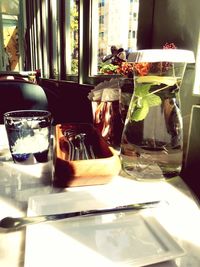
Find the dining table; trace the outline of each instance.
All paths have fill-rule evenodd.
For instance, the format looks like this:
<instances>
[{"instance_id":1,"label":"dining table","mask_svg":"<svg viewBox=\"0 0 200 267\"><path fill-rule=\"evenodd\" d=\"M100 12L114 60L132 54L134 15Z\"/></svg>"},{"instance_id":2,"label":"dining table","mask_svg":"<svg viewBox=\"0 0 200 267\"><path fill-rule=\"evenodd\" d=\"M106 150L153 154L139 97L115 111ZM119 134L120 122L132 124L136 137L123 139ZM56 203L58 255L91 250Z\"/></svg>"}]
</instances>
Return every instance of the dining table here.
<instances>
[{"instance_id":1,"label":"dining table","mask_svg":"<svg viewBox=\"0 0 200 267\"><path fill-rule=\"evenodd\" d=\"M79 217L49 222L35 224L17 229L10 229L0 228L0 267L16 267L73 266L113 266L118 267L127 266L182 267L200 267L200 208L199 201L191 190L179 176L169 179L163 179L152 181L138 181L128 176L121 170L118 175L114 175L106 184L66 187L56 187L53 183L54 157L50 157L48 162L29 165L17 164L13 162L9 150L4 125L0 126L0 221L5 217L18 217L70 212L88 210L104 209L108 207L119 207L132 204L135 208L138 203L158 202L157 206L141 209L137 209L130 211L113 212L106 214Z\"/></svg>"}]
</instances>

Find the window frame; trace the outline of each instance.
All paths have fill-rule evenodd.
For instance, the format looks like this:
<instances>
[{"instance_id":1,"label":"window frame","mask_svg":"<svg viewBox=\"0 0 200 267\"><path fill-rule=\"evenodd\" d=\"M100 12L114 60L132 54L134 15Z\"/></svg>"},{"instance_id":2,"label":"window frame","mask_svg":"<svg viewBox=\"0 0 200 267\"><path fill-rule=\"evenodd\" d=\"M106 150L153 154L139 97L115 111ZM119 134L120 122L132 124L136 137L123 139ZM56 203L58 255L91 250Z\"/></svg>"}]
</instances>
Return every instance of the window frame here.
<instances>
[{"instance_id":1,"label":"window frame","mask_svg":"<svg viewBox=\"0 0 200 267\"><path fill-rule=\"evenodd\" d=\"M94 45L93 40L93 34L95 34L92 27L94 10L95 10L94 1L90 0L80 0L80 3L82 3L80 14L81 18L80 22L82 21L84 23L80 23L79 27L80 31L84 31L84 35L81 39L81 35L80 37L81 43L79 48L81 52L79 60L80 65L79 72L79 83L82 84L88 84L95 85L105 80L109 80L112 78L116 78L121 76L116 74L112 75L91 75L92 71L93 70L91 69L96 68L97 61L96 63L93 59L97 57L93 48ZM89 14L89 16L84 16L84 21L83 18L83 9L85 13Z\"/></svg>"},{"instance_id":2,"label":"window frame","mask_svg":"<svg viewBox=\"0 0 200 267\"><path fill-rule=\"evenodd\" d=\"M29 9L27 16L30 21L35 22L34 27L30 27L33 25L29 22L29 38L31 54L31 61L30 65L32 70L43 68L42 77L55 80L72 81L81 84L96 84L104 80L108 80L114 77L118 77L118 75L93 75L90 73L95 73L95 69L97 65L95 58L97 58L97 51L92 47L95 47L93 35L95 34L92 26L94 13L96 5L98 6L98 1L86 0L79 0L79 5L78 9L79 17L79 28L78 32L79 40L78 49L79 47L78 62L78 75L71 75L67 74L67 67L68 69L66 52L68 48L68 44L66 39L69 34L69 23L65 23L67 22L66 10L67 0L62 0L56 1L58 11L57 15L58 23L57 31L60 33L58 35L57 46L60 52L58 59L58 77L55 77L53 69L54 55L53 38L53 27L55 23L53 15L53 11L52 0L25 0ZM43 13L45 9L46 20L45 21ZM39 9L40 15L36 14ZM35 16L37 19L33 20Z\"/></svg>"}]
</instances>

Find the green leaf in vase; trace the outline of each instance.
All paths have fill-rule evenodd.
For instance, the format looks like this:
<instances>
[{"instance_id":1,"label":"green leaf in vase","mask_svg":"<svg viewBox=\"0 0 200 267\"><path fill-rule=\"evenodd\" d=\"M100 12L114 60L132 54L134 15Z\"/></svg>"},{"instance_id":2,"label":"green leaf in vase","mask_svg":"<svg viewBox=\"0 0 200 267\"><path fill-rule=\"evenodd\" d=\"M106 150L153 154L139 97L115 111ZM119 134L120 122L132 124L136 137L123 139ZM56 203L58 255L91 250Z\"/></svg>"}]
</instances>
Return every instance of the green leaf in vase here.
<instances>
[{"instance_id":1,"label":"green leaf in vase","mask_svg":"<svg viewBox=\"0 0 200 267\"><path fill-rule=\"evenodd\" d=\"M150 89L153 84L138 84L135 89L135 99L133 105L132 103L132 107L131 120L138 121L144 120L147 115L150 107L157 106L161 104L161 98L158 96L152 93L153 92L149 93L149 91Z\"/></svg>"},{"instance_id":2,"label":"green leaf in vase","mask_svg":"<svg viewBox=\"0 0 200 267\"><path fill-rule=\"evenodd\" d=\"M139 102L139 106L137 103L134 110L131 115L131 119L135 121L140 121L144 119L147 115L149 111L149 106L148 101L144 98L138 98Z\"/></svg>"},{"instance_id":3,"label":"green leaf in vase","mask_svg":"<svg viewBox=\"0 0 200 267\"><path fill-rule=\"evenodd\" d=\"M146 100L148 101L149 107L156 106L160 105L161 103L161 99L158 95L152 94L148 94L150 95L145 96Z\"/></svg>"},{"instance_id":4,"label":"green leaf in vase","mask_svg":"<svg viewBox=\"0 0 200 267\"><path fill-rule=\"evenodd\" d=\"M149 94L149 91L152 85L153 84L137 84L135 88L135 96L142 97L147 96L145 95Z\"/></svg>"}]
</instances>

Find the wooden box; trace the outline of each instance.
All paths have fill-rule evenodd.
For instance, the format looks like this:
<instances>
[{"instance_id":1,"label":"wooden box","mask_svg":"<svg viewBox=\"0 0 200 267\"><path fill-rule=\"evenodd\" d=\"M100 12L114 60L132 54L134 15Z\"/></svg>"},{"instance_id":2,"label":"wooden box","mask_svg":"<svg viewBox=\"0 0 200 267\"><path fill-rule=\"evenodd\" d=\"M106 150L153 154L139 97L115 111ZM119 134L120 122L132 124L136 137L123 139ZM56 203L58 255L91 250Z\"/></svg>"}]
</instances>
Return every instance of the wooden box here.
<instances>
[{"instance_id":1,"label":"wooden box","mask_svg":"<svg viewBox=\"0 0 200 267\"><path fill-rule=\"evenodd\" d=\"M107 143L97 130L92 124L82 123L68 123L56 125L55 130L54 172L54 185L60 187L78 186L103 184L107 183L111 180L113 176L118 175L121 168L121 165L119 157L116 151L110 147L109 147ZM93 149L96 158L94 159L73 160L69 160L68 153L68 148L64 132L69 129L73 129L77 133L85 133Z\"/></svg>"}]
</instances>

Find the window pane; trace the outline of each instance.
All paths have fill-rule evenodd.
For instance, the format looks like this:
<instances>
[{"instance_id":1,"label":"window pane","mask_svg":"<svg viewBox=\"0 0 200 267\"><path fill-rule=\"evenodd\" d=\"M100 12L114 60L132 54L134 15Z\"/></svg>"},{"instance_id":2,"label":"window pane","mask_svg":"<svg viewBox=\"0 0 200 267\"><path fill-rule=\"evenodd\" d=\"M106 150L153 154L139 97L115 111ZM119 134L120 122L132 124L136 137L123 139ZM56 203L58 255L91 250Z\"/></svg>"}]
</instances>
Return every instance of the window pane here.
<instances>
[{"instance_id":1,"label":"window pane","mask_svg":"<svg viewBox=\"0 0 200 267\"><path fill-rule=\"evenodd\" d=\"M4 55L3 59L2 70L11 71L19 71L19 45L18 40L19 42L18 23L18 17L16 16L2 15L3 39Z\"/></svg>"},{"instance_id":2,"label":"window pane","mask_svg":"<svg viewBox=\"0 0 200 267\"><path fill-rule=\"evenodd\" d=\"M200 95L200 79L199 75L200 69L200 37L199 35L198 45L196 59L195 75L195 77L193 89L193 94L196 95Z\"/></svg>"},{"instance_id":3,"label":"window pane","mask_svg":"<svg viewBox=\"0 0 200 267\"><path fill-rule=\"evenodd\" d=\"M114 46L118 49L123 48L125 53L123 54L126 56L128 52L135 50L137 44L136 42L138 22L138 18L139 0L123 0L125 1L117 0L96 0L91 2L93 3L92 10L92 64L91 75L100 74L100 70L102 63L106 56L111 55L111 47ZM108 59L107 63L110 63Z\"/></svg>"},{"instance_id":4,"label":"window pane","mask_svg":"<svg viewBox=\"0 0 200 267\"><path fill-rule=\"evenodd\" d=\"M19 71L20 66L19 65L19 16L19 0L7 1L9 0L1 0L0 3L0 30L1 34L0 43L0 48L1 52L3 55L2 59L0 61L0 69L4 71Z\"/></svg>"},{"instance_id":5,"label":"window pane","mask_svg":"<svg viewBox=\"0 0 200 267\"><path fill-rule=\"evenodd\" d=\"M60 38L59 40L59 33L60 33L58 29L58 9L57 0L53 0L52 3L52 39L52 48L53 46L52 53L53 53L52 55L53 73L53 77L51 78L55 78L58 79L59 77L59 60L60 56L59 45Z\"/></svg>"},{"instance_id":6,"label":"window pane","mask_svg":"<svg viewBox=\"0 0 200 267\"><path fill-rule=\"evenodd\" d=\"M68 0L66 4L66 41L67 39L66 46L66 59L67 75L78 75L78 57L79 53L78 44L78 30L79 26L78 13L78 0Z\"/></svg>"},{"instance_id":7,"label":"window pane","mask_svg":"<svg viewBox=\"0 0 200 267\"><path fill-rule=\"evenodd\" d=\"M41 12L42 16L42 23L41 30L43 38L41 45L41 49L43 54L43 61L42 76L45 78L49 78L49 42L48 44L49 34L48 23L49 23L48 19L45 18L48 18L48 5L47 0L43 0L42 3L42 7Z\"/></svg>"},{"instance_id":8,"label":"window pane","mask_svg":"<svg viewBox=\"0 0 200 267\"><path fill-rule=\"evenodd\" d=\"M17 15L19 14L19 0L14 0L10 1L6 0L1 0L0 3L1 7L1 11L2 13Z\"/></svg>"}]
</instances>

